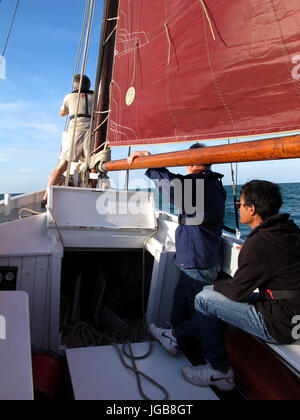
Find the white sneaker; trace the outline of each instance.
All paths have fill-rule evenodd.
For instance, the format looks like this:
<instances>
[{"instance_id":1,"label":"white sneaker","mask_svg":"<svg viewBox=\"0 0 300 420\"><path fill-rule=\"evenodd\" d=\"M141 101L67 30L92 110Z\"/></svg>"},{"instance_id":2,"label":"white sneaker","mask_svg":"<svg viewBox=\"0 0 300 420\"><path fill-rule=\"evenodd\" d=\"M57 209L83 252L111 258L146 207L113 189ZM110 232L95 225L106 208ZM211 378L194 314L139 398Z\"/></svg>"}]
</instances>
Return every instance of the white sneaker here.
<instances>
[{"instance_id":1,"label":"white sneaker","mask_svg":"<svg viewBox=\"0 0 300 420\"><path fill-rule=\"evenodd\" d=\"M234 372L231 367L226 374L220 371L213 369L210 364L209 364L192 367L193 366L186 366L182 368L182 373L186 380L194 385L206 387L207 386L214 386L223 391L232 391L235 387L234 376Z\"/></svg>"},{"instance_id":2,"label":"white sneaker","mask_svg":"<svg viewBox=\"0 0 300 420\"><path fill-rule=\"evenodd\" d=\"M161 345L168 353L174 357L178 355L179 351L178 349L178 345L177 341L172 332L172 329L167 329L159 328L154 324L150 324L149 328L149 332Z\"/></svg>"}]
</instances>

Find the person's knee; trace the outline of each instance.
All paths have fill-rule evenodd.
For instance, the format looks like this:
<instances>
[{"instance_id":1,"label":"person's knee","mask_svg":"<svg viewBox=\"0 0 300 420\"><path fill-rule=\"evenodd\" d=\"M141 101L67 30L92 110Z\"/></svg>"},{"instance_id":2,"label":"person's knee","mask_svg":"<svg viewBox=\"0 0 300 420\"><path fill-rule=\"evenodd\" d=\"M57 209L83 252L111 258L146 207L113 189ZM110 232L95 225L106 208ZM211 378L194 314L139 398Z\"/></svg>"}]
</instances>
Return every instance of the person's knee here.
<instances>
[{"instance_id":1,"label":"person's knee","mask_svg":"<svg viewBox=\"0 0 300 420\"><path fill-rule=\"evenodd\" d=\"M209 307L213 300L216 295L217 292L210 288L204 288L202 291L195 296L195 310L201 314L207 315L211 312L209 312Z\"/></svg>"}]
</instances>

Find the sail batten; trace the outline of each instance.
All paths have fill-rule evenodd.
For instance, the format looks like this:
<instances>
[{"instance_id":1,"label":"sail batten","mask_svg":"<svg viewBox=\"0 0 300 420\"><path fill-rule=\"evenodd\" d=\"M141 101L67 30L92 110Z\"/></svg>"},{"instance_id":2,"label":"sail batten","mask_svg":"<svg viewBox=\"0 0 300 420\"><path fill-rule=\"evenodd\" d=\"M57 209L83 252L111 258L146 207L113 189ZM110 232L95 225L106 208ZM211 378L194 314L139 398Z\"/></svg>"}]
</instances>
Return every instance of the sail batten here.
<instances>
[{"instance_id":1,"label":"sail batten","mask_svg":"<svg viewBox=\"0 0 300 420\"><path fill-rule=\"evenodd\" d=\"M120 0L114 56L110 110L107 137L111 146L118 146L180 142L199 140L213 140L270 135L278 133L295 133L299 131L300 91L300 59L298 49L300 34L300 5L298 0L283 2L279 0L250 0L246 2L219 0L174 0L165 2L163 8L161 0L146 1L142 0Z\"/></svg>"}]
</instances>

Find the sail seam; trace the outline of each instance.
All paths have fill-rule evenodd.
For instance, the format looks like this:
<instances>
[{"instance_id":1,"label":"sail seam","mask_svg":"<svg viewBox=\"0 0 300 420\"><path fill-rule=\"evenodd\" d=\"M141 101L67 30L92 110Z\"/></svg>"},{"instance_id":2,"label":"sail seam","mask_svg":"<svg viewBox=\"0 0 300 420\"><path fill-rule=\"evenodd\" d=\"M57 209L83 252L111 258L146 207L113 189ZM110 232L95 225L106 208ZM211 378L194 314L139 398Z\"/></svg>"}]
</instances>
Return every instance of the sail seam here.
<instances>
[{"instance_id":1,"label":"sail seam","mask_svg":"<svg viewBox=\"0 0 300 420\"><path fill-rule=\"evenodd\" d=\"M230 108L225 99L223 93L216 76L215 74L211 56L208 39L206 21L204 12L202 10L202 15L204 23L204 33L205 43L207 51L207 56L210 69L212 78L216 91L223 106L228 116L233 127L234 128L236 123Z\"/></svg>"},{"instance_id":2,"label":"sail seam","mask_svg":"<svg viewBox=\"0 0 300 420\"><path fill-rule=\"evenodd\" d=\"M290 61L288 52L286 46L284 42L284 38L282 32L277 16L276 12L275 7L272 0L268 0L273 16L274 20L274 26L276 27L278 34L279 41L282 54L286 59L287 57L286 64L287 68L290 75L292 74L292 69L293 71L292 65ZM291 76L292 77L293 85L296 93L300 98L300 87L297 81Z\"/></svg>"}]
</instances>

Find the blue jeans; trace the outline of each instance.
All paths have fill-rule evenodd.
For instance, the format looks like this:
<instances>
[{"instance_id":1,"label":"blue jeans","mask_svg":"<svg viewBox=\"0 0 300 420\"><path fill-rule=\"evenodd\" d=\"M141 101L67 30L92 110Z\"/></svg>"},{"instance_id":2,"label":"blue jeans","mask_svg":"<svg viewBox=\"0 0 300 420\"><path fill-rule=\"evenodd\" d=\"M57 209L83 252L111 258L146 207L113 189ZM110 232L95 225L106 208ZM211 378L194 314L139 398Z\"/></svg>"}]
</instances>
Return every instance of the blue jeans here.
<instances>
[{"instance_id":1,"label":"blue jeans","mask_svg":"<svg viewBox=\"0 0 300 420\"><path fill-rule=\"evenodd\" d=\"M174 329L176 338L180 348L193 365L201 364L202 360L203 362L201 348L199 348L199 334L198 321L199 315L195 310L195 297L199 292L203 290L203 287L212 284L216 278L220 270L218 267L206 270L198 269L181 269L182 272L175 290L173 301L173 308L171 318L171 323Z\"/></svg>"},{"instance_id":2,"label":"blue jeans","mask_svg":"<svg viewBox=\"0 0 300 420\"><path fill-rule=\"evenodd\" d=\"M247 301L241 303L233 301L221 294L213 290L212 287L206 287L195 297L195 308L198 314L199 329L202 353L204 358L217 370L222 370L228 368L228 358L225 346L224 322L229 324L272 344L278 344L269 333L266 327L263 316L252 302L257 300L257 295L251 295Z\"/></svg>"},{"instance_id":3,"label":"blue jeans","mask_svg":"<svg viewBox=\"0 0 300 420\"><path fill-rule=\"evenodd\" d=\"M201 282L203 282L203 285L209 285L213 283L216 279L221 269L221 267L213 267L215 268L205 269L189 269L181 268L180 270L189 277L190 277Z\"/></svg>"}]
</instances>

